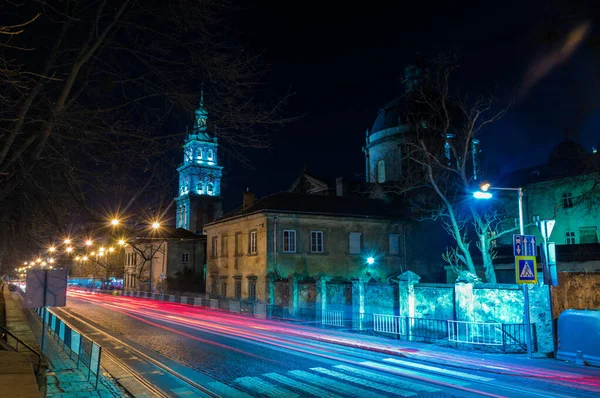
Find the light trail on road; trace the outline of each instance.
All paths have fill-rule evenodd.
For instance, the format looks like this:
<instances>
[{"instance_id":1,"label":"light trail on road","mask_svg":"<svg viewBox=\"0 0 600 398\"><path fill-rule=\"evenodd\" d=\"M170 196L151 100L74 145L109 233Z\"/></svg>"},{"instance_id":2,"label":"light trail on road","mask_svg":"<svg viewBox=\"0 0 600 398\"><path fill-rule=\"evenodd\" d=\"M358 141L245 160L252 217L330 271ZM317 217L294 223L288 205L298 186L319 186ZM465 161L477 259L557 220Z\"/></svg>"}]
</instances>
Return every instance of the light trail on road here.
<instances>
[{"instance_id":1,"label":"light trail on road","mask_svg":"<svg viewBox=\"0 0 600 398\"><path fill-rule=\"evenodd\" d=\"M464 372L460 377L453 377L453 371L444 370L444 362L456 362L457 358L448 353L414 349L410 347L385 346L385 339L380 343L372 343L371 338L327 329L319 330L314 327L232 314L218 310L133 297L114 296L75 291L69 291L69 296L74 299L105 308L138 321L153 328L204 344L271 364L275 368L285 365L290 358L284 352L294 352L307 358L318 358L351 368L356 367L376 372L383 372L410 379L417 383L435 385L442 388L461 391L460 396L470 395L500 397L485 387L493 379L474 375L475 369L497 374L537 379L568 387L584 388L589 391L600 392L600 379L567 372L548 370L541 371L531 366L516 366L500 360L486 360L484 364L462 355L460 365L454 368L467 368L473 375L470 379ZM217 337L236 340L245 344L252 344L279 350L285 354L274 358L273 354L265 355L249 352L253 348L239 349L231 344L212 340ZM416 359L434 363L437 367L402 362L394 363L392 358L383 359L387 364L373 360L374 351L386 347L384 354L389 356L391 351L396 358ZM509 383L496 381L498 388L505 391L528 392L527 396L550 396L526 387L512 388ZM265 373L266 377L282 380L287 377ZM569 396L555 392L551 396ZM333 375L339 376L338 372L333 371ZM207 334L203 338L198 334ZM460 381L469 380L465 384ZM518 396L513 394L503 396Z\"/></svg>"}]
</instances>

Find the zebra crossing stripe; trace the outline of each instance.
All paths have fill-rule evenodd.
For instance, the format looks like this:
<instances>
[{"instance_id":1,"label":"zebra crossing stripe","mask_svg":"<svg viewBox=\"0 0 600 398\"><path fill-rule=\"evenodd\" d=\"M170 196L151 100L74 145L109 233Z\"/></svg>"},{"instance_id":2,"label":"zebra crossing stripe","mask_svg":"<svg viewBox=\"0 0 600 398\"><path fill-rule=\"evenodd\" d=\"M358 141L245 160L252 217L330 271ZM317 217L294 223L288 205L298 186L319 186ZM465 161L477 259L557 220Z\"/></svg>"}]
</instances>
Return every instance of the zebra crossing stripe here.
<instances>
[{"instance_id":1,"label":"zebra crossing stripe","mask_svg":"<svg viewBox=\"0 0 600 398\"><path fill-rule=\"evenodd\" d=\"M221 396L235 398L251 398L251 395L245 393L220 382L212 382L207 385L209 390L216 393Z\"/></svg>"},{"instance_id":2,"label":"zebra crossing stripe","mask_svg":"<svg viewBox=\"0 0 600 398\"><path fill-rule=\"evenodd\" d=\"M352 376L346 374L323 368L311 368L311 370L322 373L329 376L334 377L357 384L365 386L387 392L395 395L404 396L413 396L417 393L410 391L406 391L396 388L382 384Z\"/></svg>"},{"instance_id":3,"label":"zebra crossing stripe","mask_svg":"<svg viewBox=\"0 0 600 398\"><path fill-rule=\"evenodd\" d=\"M337 392L342 392L351 396L359 396L362 398L383 398L383 396L351 385L344 384L328 378L318 376L305 371L294 370L287 373L302 379L306 383L315 384L321 387L329 390L333 390Z\"/></svg>"},{"instance_id":4,"label":"zebra crossing stripe","mask_svg":"<svg viewBox=\"0 0 600 398\"><path fill-rule=\"evenodd\" d=\"M288 390L274 385L263 380L258 377L242 377L235 380L235 382L247 389L264 395L268 397L279 398L300 398L299 395Z\"/></svg>"},{"instance_id":5,"label":"zebra crossing stripe","mask_svg":"<svg viewBox=\"0 0 600 398\"><path fill-rule=\"evenodd\" d=\"M315 396L322 398L339 398L339 396L322 389L303 383L297 381L282 375L275 373L269 373L267 374L263 374L262 376L269 378L278 382L302 391Z\"/></svg>"},{"instance_id":6,"label":"zebra crossing stripe","mask_svg":"<svg viewBox=\"0 0 600 398\"><path fill-rule=\"evenodd\" d=\"M385 358L384 361L406 366L435 372L450 375L469 379L479 381L483 381L485 382L495 380L492 378L484 377L447 369L421 364L400 360L393 358Z\"/></svg>"},{"instance_id":7,"label":"zebra crossing stripe","mask_svg":"<svg viewBox=\"0 0 600 398\"><path fill-rule=\"evenodd\" d=\"M461 380L453 379L442 376L430 375L404 368L400 368L380 363L369 361L365 361L360 363L360 365L374 369L383 371L397 375L402 376L418 377L420 379L427 379L444 383L449 384L460 386L465 386L470 384L470 382Z\"/></svg>"},{"instance_id":8,"label":"zebra crossing stripe","mask_svg":"<svg viewBox=\"0 0 600 398\"><path fill-rule=\"evenodd\" d=\"M415 390L419 392L434 392L441 391L437 388L432 387L422 384L416 384L413 380L410 383L402 381L394 377L379 374L365 370L360 369L345 365L338 365L333 367L338 369L377 381L381 381L394 386L410 390Z\"/></svg>"}]
</instances>

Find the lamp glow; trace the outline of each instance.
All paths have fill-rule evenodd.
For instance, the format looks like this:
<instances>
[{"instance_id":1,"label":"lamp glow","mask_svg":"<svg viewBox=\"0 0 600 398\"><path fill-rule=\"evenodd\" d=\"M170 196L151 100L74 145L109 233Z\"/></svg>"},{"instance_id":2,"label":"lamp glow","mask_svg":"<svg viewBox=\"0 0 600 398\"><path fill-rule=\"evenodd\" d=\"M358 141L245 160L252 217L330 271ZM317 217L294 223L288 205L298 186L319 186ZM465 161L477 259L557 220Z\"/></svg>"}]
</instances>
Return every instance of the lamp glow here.
<instances>
[{"instance_id":1,"label":"lamp glow","mask_svg":"<svg viewBox=\"0 0 600 398\"><path fill-rule=\"evenodd\" d=\"M367 260L367 264L371 265L374 264L375 260L373 257L368 257Z\"/></svg>"},{"instance_id":2,"label":"lamp glow","mask_svg":"<svg viewBox=\"0 0 600 398\"><path fill-rule=\"evenodd\" d=\"M71 247L67 247L66 250L67 253L71 253L73 250L73 248Z\"/></svg>"},{"instance_id":3,"label":"lamp glow","mask_svg":"<svg viewBox=\"0 0 600 398\"><path fill-rule=\"evenodd\" d=\"M111 223L114 227L115 226L119 225L119 220L115 218L115 220L114 218L111 222Z\"/></svg>"},{"instance_id":4,"label":"lamp glow","mask_svg":"<svg viewBox=\"0 0 600 398\"><path fill-rule=\"evenodd\" d=\"M48 249L48 251L52 253L53 252L57 249L53 246L50 246Z\"/></svg>"},{"instance_id":5,"label":"lamp glow","mask_svg":"<svg viewBox=\"0 0 600 398\"><path fill-rule=\"evenodd\" d=\"M488 192L477 191L473 193L473 197L477 199L490 199L492 198L492 194Z\"/></svg>"},{"instance_id":6,"label":"lamp glow","mask_svg":"<svg viewBox=\"0 0 600 398\"><path fill-rule=\"evenodd\" d=\"M85 244L87 245L85 246L90 246L94 243L93 242L91 239L87 239L89 240L86 240Z\"/></svg>"},{"instance_id":7,"label":"lamp glow","mask_svg":"<svg viewBox=\"0 0 600 398\"><path fill-rule=\"evenodd\" d=\"M156 221L152 223L152 228L155 229L159 229L160 227L160 223Z\"/></svg>"},{"instance_id":8,"label":"lamp glow","mask_svg":"<svg viewBox=\"0 0 600 398\"><path fill-rule=\"evenodd\" d=\"M125 241L122 239L121 238L118 242L119 245L123 246L125 245Z\"/></svg>"},{"instance_id":9,"label":"lamp glow","mask_svg":"<svg viewBox=\"0 0 600 398\"><path fill-rule=\"evenodd\" d=\"M64 244L68 244L67 245L71 243L71 239L68 238L64 240Z\"/></svg>"},{"instance_id":10,"label":"lamp glow","mask_svg":"<svg viewBox=\"0 0 600 398\"><path fill-rule=\"evenodd\" d=\"M486 192L491 188L491 184L489 182L485 182L480 185L480 187L481 191Z\"/></svg>"}]
</instances>

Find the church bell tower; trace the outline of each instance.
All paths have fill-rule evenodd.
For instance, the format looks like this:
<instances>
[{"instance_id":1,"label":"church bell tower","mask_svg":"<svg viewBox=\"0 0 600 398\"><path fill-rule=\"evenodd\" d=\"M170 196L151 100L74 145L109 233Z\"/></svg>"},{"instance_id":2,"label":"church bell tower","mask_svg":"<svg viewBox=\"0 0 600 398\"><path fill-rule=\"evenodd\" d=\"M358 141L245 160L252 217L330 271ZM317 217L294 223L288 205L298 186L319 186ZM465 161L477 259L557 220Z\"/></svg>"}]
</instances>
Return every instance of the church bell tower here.
<instances>
[{"instance_id":1,"label":"church bell tower","mask_svg":"<svg viewBox=\"0 0 600 398\"><path fill-rule=\"evenodd\" d=\"M195 119L192 133L187 135L183 147L184 157L182 165L177 169L179 174L179 192L175 200L177 207L177 215L176 222L177 228L182 228L197 233L203 233L204 225L221 216L222 210L222 201L220 187L223 167L218 164L218 148L217 137L210 133L207 126L208 113L204 106L204 93L202 89L199 108L195 112Z\"/></svg>"}]
</instances>

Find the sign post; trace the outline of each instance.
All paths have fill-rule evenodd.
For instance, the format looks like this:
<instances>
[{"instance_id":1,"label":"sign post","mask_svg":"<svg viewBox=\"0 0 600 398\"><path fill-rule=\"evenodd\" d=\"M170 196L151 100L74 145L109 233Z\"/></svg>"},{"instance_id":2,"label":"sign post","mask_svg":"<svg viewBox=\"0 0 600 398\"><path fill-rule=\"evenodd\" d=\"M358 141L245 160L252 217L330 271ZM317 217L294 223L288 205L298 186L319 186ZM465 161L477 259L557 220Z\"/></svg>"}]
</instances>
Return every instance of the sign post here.
<instances>
[{"instance_id":1,"label":"sign post","mask_svg":"<svg viewBox=\"0 0 600 398\"><path fill-rule=\"evenodd\" d=\"M24 302L24 308L42 308L42 335L41 346L42 354L44 354L45 342L46 323L47 307L66 306L67 270L34 270L27 273L26 286L26 290Z\"/></svg>"}]
</instances>

